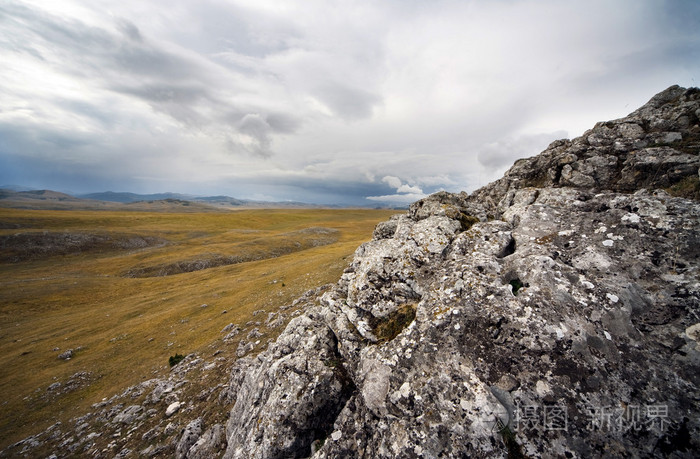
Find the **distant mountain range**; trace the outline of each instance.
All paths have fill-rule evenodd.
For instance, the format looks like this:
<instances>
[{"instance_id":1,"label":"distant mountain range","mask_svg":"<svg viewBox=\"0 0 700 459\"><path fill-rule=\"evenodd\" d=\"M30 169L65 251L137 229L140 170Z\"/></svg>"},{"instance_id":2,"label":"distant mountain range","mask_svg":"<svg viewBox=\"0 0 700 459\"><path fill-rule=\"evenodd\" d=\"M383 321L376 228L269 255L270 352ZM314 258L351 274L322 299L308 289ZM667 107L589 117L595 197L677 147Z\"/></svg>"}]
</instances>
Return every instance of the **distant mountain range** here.
<instances>
[{"instance_id":1,"label":"distant mountain range","mask_svg":"<svg viewBox=\"0 0 700 459\"><path fill-rule=\"evenodd\" d=\"M223 195L213 196L198 196L175 193L138 194L127 192L116 192L108 191L106 192L94 193L77 195L77 198L101 201L123 203L147 202L169 200L196 202L217 206L234 207L244 206L253 207L266 207L270 206L279 207L322 207L318 205L299 202L287 201L282 202L266 201L260 201L239 199Z\"/></svg>"},{"instance_id":2,"label":"distant mountain range","mask_svg":"<svg viewBox=\"0 0 700 459\"><path fill-rule=\"evenodd\" d=\"M174 193L139 194L127 192L118 192L109 191L103 192L77 195L78 198L85 199L111 202L126 203L130 203L146 201L169 200L175 200L210 203L210 204L232 206L243 206L252 203L263 203L259 201L243 200L222 195L218 196L209 196L203 197ZM307 205L302 203L291 203L295 205Z\"/></svg>"},{"instance_id":3,"label":"distant mountain range","mask_svg":"<svg viewBox=\"0 0 700 459\"><path fill-rule=\"evenodd\" d=\"M187 200L192 200L192 196L186 196L181 194L173 193L143 194L139 194L127 192L119 192L108 191L104 192L101 192L85 194L79 194L75 196L82 199L105 201L110 202L129 203L143 201L150 201L170 199Z\"/></svg>"},{"instance_id":4,"label":"distant mountain range","mask_svg":"<svg viewBox=\"0 0 700 459\"><path fill-rule=\"evenodd\" d=\"M283 208L302 208L341 207L339 206L324 206L299 202L287 201L280 202L239 199L223 195L211 196L197 196L173 193L140 194L128 192L116 192L110 191L95 193L73 195L50 190L32 190L25 187L14 185L0 186L0 207L38 208L57 209L116 209L126 206L130 209L137 210L148 210L152 207L157 206L159 211L163 208L174 209L181 209L188 206L190 211L215 208L262 208L266 207Z\"/></svg>"}]
</instances>

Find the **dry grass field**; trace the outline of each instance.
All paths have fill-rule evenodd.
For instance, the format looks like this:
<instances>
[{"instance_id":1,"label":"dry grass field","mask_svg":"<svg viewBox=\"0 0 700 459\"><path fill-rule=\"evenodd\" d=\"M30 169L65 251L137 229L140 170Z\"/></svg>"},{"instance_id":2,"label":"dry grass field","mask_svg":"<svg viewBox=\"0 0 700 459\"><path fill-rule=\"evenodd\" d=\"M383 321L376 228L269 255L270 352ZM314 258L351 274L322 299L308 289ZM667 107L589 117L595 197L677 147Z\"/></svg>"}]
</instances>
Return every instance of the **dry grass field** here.
<instances>
[{"instance_id":1,"label":"dry grass field","mask_svg":"<svg viewBox=\"0 0 700 459\"><path fill-rule=\"evenodd\" d=\"M205 352L221 337L221 329L229 323L244 324L252 319L254 310L269 312L290 303L308 289L337 280L357 246L370 238L375 224L386 219L396 211L353 210L245 210L229 212L187 213L0 209L0 391L0 449L58 421L65 422L96 402L138 382L168 372L168 358L176 353ZM71 389L61 394L47 388L56 382ZM72 348L73 358L65 361L57 357Z\"/></svg>"}]
</instances>

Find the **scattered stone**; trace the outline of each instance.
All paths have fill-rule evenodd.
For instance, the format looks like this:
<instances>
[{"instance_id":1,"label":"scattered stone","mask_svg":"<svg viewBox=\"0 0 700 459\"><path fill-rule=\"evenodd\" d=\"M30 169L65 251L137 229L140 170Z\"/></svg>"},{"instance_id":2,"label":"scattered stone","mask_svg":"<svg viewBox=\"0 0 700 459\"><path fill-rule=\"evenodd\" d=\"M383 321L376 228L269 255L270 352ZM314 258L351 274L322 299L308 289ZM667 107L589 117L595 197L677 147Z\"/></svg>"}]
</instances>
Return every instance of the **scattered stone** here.
<instances>
[{"instance_id":1,"label":"scattered stone","mask_svg":"<svg viewBox=\"0 0 700 459\"><path fill-rule=\"evenodd\" d=\"M258 328L254 328L248 333L247 338L249 340L253 340L263 335L260 333Z\"/></svg>"},{"instance_id":2,"label":"scattered stone","mask_svg":"<svg viewBox=\"0 0 700 459\"><path fill-rule=\"evenodd\" d=\"M112 419L112 423L131 424L142 415L143 411L143 407L139 405L133 405L126 408Z\"/></svg>"},{"instance_id":3,"label":"scattered stone","mask_svg":"<svg viewBox=\"0 0 700 459\"><path fill-rule=\"evenodd\" d=\"M216 363L212 362L210 362L202 367L202 371L209 371L215 368L216 368Z\"/></svg>"},{"instance_id":4,"label":"scattered stone","mask_svg":"<svg viewBox=\"0 0 700 459\"><path fill-rule=\"evenodd\" d=\"M170 404L167 408L165 414L166 417L170 417L178 411L183 404L183 403L178 401Z\"/></svg>"},{"instance_id":5,"label":"scattered stone","mask_svg":"<svg viewBox=\"0 0 700 459\"><path fill-rule=\"evenodd\" d=\"M240 328L236 325L237 326L232 327L230 331L228 333L223 339L224 343L225 342L229 341L235 338L240 332Z\"/></svg>"},{"instance_id":6,"label":"scattered stone","mask_svg":"<svg viewBox=\"0 0 700 459\"><path fill-rule=\"evenodd\" d=\"M236 351L236 355L240 358L244 356L248 353L253 350L255 346L253 342L248 342L245 340L241 340L238 346Z\"/></svg>"},{"instance_id":7,"label":"scattered stone","mask_svg":"<svg viewBox=\"0 0 700 459\"><path fill-rule=\"evenodd\" d=\"M73 349L68 349L68 350L58 355L58 358L62 360L70 360L73 356Z\"/></svg>"},{"instance_id":8,"label":"scattered stone","mask_svg":"<svg viewBox=\"0 0 700 459\"><path fill-rule=\"evenodd\" d=\"M178 428L178 424L173 422L169 422L166 426L163 431L164 436L169 436L173 434Z\"/></svg>"}]
</instances>

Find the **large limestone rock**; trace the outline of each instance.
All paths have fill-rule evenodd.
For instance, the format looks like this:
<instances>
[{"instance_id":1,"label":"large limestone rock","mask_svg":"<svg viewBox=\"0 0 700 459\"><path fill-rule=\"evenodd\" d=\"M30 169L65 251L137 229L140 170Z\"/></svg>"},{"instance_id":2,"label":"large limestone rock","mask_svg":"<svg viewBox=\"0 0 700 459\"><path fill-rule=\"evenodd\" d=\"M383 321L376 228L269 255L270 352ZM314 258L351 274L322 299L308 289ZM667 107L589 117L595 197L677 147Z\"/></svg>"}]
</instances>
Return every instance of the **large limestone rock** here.
<instances>
[{"instance_id":1,"label":"large limestone rock","mask_svg":"<svg viewBox=\"0 0 700 459\"><path fill-rule=\"evenodd\" d=\"M673 86L653 97L647 104L625 117L617 120L597 123L595 127L576 139L555 141L542 153L532 158L518 160L503 178L475 192L472 197L474 202L484 201L497 205L508 193L524 187L555 187L564 186L589 189L632 192L640 188L664 188L676 184L690 175L697 175L700 159L697 152L700 148L699 104L700 90L696 88L685 89ZM700 193L696 188L695 197L700 197Z\"/></svg>"},{"instance_id":2,"label":"large limestone rock","mask_svg":"<svg viewBox=\"0 0 700 459\"><path fill-rule=\"evenodd\" d=\"M518 161L502 179L470 195L439 193L412 205L408 213L377 226L373 240L361 246L339 283L322 297L322 302L291 322L277 342L254 359L243 359L237 364L228 394L236 400L227 424L227 457L277 458L288 457L606 457L694 457L700 448L700 265L700 204L659 189L682 185L681 193L692 198L698 193L700 91L672 86L626 118L599 124L578 139L555 142L539 156Z\"/></svg>"},{"instance_id":3,"label":"large limestone rock","mask_svg":"<svg viewBox=\"0 0 700 459\"><path fill-rule=\"evenodd\" d=\"M308 456L312 441L328 436L330 427L352 392L355 388L341 365L337 338L321 317L312 310L290 322L285 332L269 350L259 355L254 363L244 363L250 366L242 381L235 389L237 400L232 410L227 427L228 448L225 458L283 458Z\"/></svg>"}]
</instances>

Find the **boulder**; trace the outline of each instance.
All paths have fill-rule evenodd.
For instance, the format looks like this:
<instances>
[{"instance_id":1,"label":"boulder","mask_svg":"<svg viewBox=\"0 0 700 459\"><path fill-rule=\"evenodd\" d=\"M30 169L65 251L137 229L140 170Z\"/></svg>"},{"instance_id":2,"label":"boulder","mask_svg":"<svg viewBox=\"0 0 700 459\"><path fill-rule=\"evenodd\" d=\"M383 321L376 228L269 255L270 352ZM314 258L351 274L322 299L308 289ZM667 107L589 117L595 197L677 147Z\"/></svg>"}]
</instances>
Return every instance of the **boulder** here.
<instances>
[{"instance_id":1,"label":"boulder","mask_svg":"<svg viewBox=\"0 0 700 459\"><path fill-rule=\"evenodd\" d=\"M169 417L176 413L184 403L180 402L179 400L168 405L165 414L166 417Z\"/></svg>"}]
</instances>

